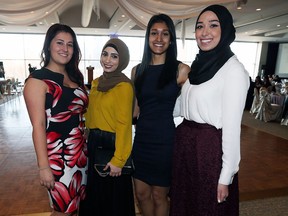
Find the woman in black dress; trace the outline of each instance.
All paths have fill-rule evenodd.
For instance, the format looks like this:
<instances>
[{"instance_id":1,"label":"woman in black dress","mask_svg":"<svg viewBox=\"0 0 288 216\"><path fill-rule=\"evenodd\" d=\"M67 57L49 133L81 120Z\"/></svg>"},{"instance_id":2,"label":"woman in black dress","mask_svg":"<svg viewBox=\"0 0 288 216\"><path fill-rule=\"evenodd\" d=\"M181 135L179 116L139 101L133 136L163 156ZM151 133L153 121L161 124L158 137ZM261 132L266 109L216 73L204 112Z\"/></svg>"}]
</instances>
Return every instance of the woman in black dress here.
<instances>
[{"instance_id":1,"label":"woman in black dress","mask_svg":"<svg viewBox=\"0 0 288 216\"><path fill-rule=\"evenodd\" d=\"M134 116L138 118L136 126L136 131L132 153L133 160L135 165L134 182L135 182L136 196L141 208L143 216L168 215L168 201L167 196L169 189L171 177L171 163L175 126L173 119L173 111L176 99L179 94L180 88L187 78L190 70L189 66L177 61L177 50L175 30L173 22L169 16L161 14L152 17L148 23L145 41L142 63L132 69L132 80L135 80L136 100L136 106Z\"/></svg>"}]
</instances>

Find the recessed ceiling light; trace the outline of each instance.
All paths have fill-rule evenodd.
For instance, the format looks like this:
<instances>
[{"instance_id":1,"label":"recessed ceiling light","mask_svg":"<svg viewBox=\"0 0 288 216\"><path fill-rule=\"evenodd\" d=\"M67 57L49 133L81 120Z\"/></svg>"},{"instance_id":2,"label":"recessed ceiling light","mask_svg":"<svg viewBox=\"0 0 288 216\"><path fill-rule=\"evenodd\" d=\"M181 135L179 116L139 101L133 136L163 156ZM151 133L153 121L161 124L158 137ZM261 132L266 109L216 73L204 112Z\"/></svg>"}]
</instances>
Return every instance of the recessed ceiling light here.
<instances>
[{"instance_id":1,"label":"recessed ceiling light","mask_svg":"<svg viewBox=\"0 0 288 216\"><path fill-rule=\"evenodd\" d=\"M122 18L126 18L125 17L124 13L123 15L121 15Z\"/></svg>"},{"instance_id":2,"label":"recessed ceiling light","mask_svg":"<svg viewBox=\"0 0 288 216\"><path fill-rule=\"evenodd\" d=\"M243 8L240 6L238 6L237 9L240 10Z\"/></svg>"},{"instance_id":3,"label":"recessed ceiling light","mask_svg":"<svg viewBox=\"0 0 288 216\"><path fill-rule=\"evenodd\" d=\"M278 24L277 27L280 27L282 25Z\"/></svg>"},{"instance_id":4,"label":"recessed ceiling light","mask_svg":"<svg viewBox=\"0 0 288 216\"><path fill-rule=\"evenodd\" d=\"M257 8L256 11L261 11L261 8Z\"/></svg>"}]
</instances>

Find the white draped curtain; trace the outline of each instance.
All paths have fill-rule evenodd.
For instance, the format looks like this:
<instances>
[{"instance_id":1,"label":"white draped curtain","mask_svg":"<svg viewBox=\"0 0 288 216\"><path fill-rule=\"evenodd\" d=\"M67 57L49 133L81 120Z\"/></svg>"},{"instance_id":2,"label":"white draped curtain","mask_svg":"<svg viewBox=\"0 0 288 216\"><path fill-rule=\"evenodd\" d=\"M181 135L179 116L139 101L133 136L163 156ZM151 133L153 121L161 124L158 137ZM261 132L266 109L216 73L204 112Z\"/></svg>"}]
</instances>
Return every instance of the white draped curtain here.
<instances>
[{"instance_id":1,"label":"white draped curtain","mask_svg":"<svg viewBox=\"0 0 288 216\"><path fill-rule=\"evenodd\" d=\"M201 10L205 8L208 5L214 4L218 4L231 3L236 2L236 0L161 0L119 0L114 0L117 4L129 17L131 19L138 25L143 28L146 27L152 15L159 13L164 13L168 15L173 19L185 20L185 19L197 16Z\"/></svg>"},{"instance_id":2,"label":"white draped curtain","mask_svg":"<svg viewBox=\"0 0 288 216\"><path fill-rule=\"evenodd\" d=\"M185 19L197 16L201 10L205 8L207 5L216 4L232 4L236 2L241 2L244 0L113 0L125 14L139 26L145 30L150 18L155 14L162 13L169 15L172 19L181 21L181 33L180 37L182 41L182 45L184 46L185 40ZM0 23L8 25L32 25L43 19L51 14L56 12L58 8L69 2L71 0L1 0L0 19ZM101 5L100 0L82 0L82 12L81 23L83 27L88 27L93 9L96 14L98 19L100 19L100 13Z\"/></svg>"},{"instance_id":3,"label":"white draped curtain","mask_svg":"<svg viewBox=\"0 0 288 216\"><path fill-rule=\"evenodd\" d=\"M138 25L143 28L145 28L151 16L158 13L164 13L175 19L184 20L198 15L201 10L208 5L213 4L227 4L244 0L161 0L114 0L116 4L120 7L122 11L128 15L130 19L134 21ZM8 25L30 25L39 21L54 12L60 7L69 2L71 0L1 0L0 19L0 23ZM83 28L89 24L92 10L92 7L99 19L100 18L101 0L83 0L82 21Z\"/></svg>"},{"instance_id":4,"label":"white draped curtain","mask_svg":"<svg viewBox=\"0 0 288 216\"><path fill-rule=\"evenodd\" d=\"M203 9L209 5L216 4L231 4L231 6L236 5L233 3L244 0L161 0L114 0L124 13L126 13L130 19L131 19L139 26L144 29L145 29L148 23L150 18L155 14L162 13L169 15L172 19L177 20L181 20L181 33L180 37L182 41L182 45L184 46L185 40L185 31L186 29L185 24L185 20L192 17L196 17Z\"/></svg>"},{"instance_id":5,"label":"white draped curtain","mask_svg":"<svg viewBox=\"0 0 288 216\"><path fill-rule=\"evenodd\" d=\"M0 23L7 25L29 25L34 24L49 15L53 13L60 7L64 4L70 0L1 0L0 7Z\"/></svg>"}]
</instances>

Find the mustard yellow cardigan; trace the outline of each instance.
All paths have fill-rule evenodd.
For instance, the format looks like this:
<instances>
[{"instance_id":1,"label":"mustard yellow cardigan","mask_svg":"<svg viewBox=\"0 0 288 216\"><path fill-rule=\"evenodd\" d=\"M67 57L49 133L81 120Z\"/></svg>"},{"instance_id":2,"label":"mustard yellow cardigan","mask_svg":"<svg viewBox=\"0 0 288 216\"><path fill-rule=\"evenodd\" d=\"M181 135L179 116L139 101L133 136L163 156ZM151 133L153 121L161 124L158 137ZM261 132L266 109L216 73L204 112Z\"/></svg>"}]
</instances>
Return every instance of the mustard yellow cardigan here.
<instances>
[{"instance_id":1,"label":"mustard yellow cardigan","mask_svg":"<svg viewBox=\"0 0 288 216\"><path fill-rule=\"evenodd\" d=\"M115 145L116 149L114 153L114 156L110 162L114 165L118 167L123 167L125 163L131 152L132 146L132 112L134 92L133 88L131 84L127 82L122 82L118 84L107 92L101 92L97 90L98 82L98 78L93 80L91 84L91 88L89 96L89 103L87 111L85 115L86 123L86 127L90 129L98 128L102 130L116 133L116 138Z\"/></svg>"}]
</instances>

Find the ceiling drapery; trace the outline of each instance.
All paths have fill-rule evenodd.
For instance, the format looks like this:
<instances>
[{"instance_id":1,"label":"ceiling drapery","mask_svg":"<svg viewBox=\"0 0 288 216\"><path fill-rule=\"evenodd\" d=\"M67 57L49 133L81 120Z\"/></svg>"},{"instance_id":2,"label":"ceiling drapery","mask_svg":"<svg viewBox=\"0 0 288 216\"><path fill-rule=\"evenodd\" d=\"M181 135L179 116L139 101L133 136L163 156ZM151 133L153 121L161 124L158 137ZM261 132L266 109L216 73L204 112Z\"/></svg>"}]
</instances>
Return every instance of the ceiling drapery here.
<instances>
[{"instance_id":1,"label":"ceiling drapery","mask_svg":"<svg viewBox=\"0 0 288 216\"><path fill-rule=\"evenodd\" d=\"M150 18L155 14L162 13L169 15L173 19L182 21L181 26L181 38L184 46L185 36L185 19L197 16L203 8L204 9L207 5L216 4L227 4L244 0L144 0L113 0L125 14L139 26L145 30ZM44 19L51 14L56 12L58 8L69 2L69 0L1 0L0 19L0 23L7 25L32 25ZM101 5L99 0L83 0L81 23L83 27L88 27L91 17L92 9L96 14L98 20L100 17L100 10ZM57 19L58 15L56 15Z\"/></svg>"},{"instance_id":2,"label":"ceiling drapery","mask_svg":"<svg viewBox=\"0 0 288 216\"><path fill-rule=\"evenodd\" d=\"M221 4L237 2L242 0L161 0L114 0L116 4L120 7L122 11L128 15L130 19L134 21L138 25L143 28L146 28L148 22L151 16L158 13L164 13L175 19L185 20L186 19L198 15L201 10L208 5L213 4ZM0 19L0 23L8 25L31 25L44 18L54 12L63 5L69 2L69 0L1 0ZM82 26L84 27L88 26L90 19L92 10L87 7L93 7L93 9L96 13L98 18L99 18L101 4L99 4L99 0L83 0L83 9L82 22Z\"/></svg>"},{"instance_id":3,"label":"ceiling drapery","mask_svg":"<svg viewBox=\"0 0 288 216\"><path fill-rule=\"evenodd\" d=\"M0 23L7 25L29 25L34 24L42 19L56 11L61 6L70 0L24 0L26 1L20 0L1 0L0 19Z\"/></svg>"},{"instance_id":4,"label":"ceiling drapery","mask_svg":"<svg viewBox=\"0 0 288 216\"><path fill-rule=\"evenodd\" d=\"M173 19L181 20L181 38L184 46L185 36L185 19L197 16L203 8L204 9L207 5L216 4L227 4L244 0L161 0L113 0L125 14L139 26L145 30L150 18L155 14L162 13L169 15ZM69 2L69 0L1 0L0 19L0 23L8 25L32 25L53 13L60 7ZM101 5L99 0L83 0L81 23L83 27L88 27L91 17L92 9L96 14L98 20L100 17L100 10Z\"/></svg>"},{"instance_id":5,"label":"ceiling drapery","mask_svg":"<svg viewBox=\"0 0 288 216\"><path fill-rule=\"evenodd\" d=\"M185 40L185 19L197 16L207 5L216 4L220 4L237 2L237 0L162 0L164 1L158 0L114 0L117 4L129 17L131 19L139 26L144 29L145 29L148 23L150 18L155 14L162 13L169 15L173 19L182 20L181 27L181 35L180 37L182 41L182 45L184 46Z\"/></svg>"},{"instance_id":6,"label":"ceiling drapery","mask_svg":"<svg viewBox=\"0 0 288 216\"><path fill-rule=\"evenodd\" d=\"M151 16L155 14L162 13L169 15L173 19L182 19L182 20L193 17L197 16L202 9L204 9L207 5L216 4L220 4L236 2L236 0L161 0L144 0L146 1L140 0L114 0L117 4L136 24L145 29L148 23Z\"/></svg>"}]
</instances>

